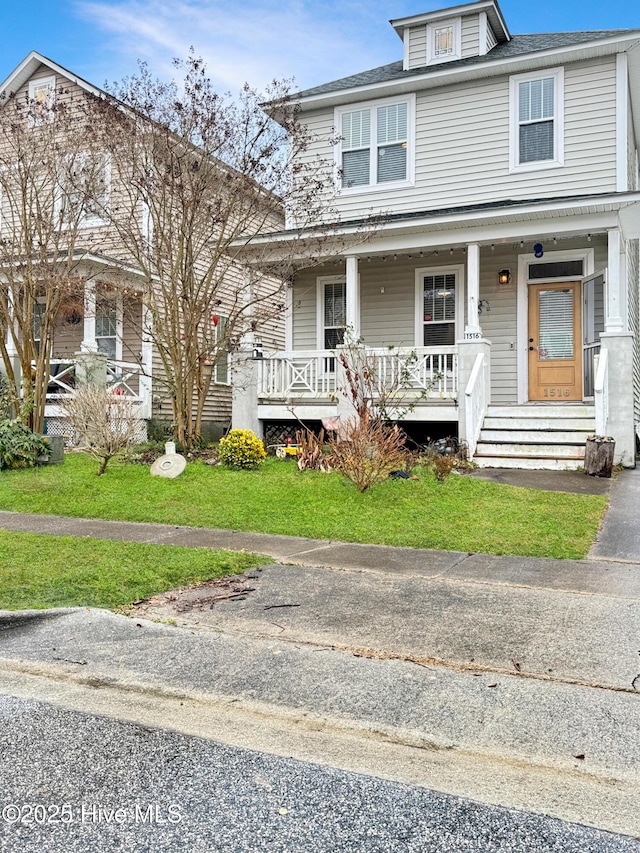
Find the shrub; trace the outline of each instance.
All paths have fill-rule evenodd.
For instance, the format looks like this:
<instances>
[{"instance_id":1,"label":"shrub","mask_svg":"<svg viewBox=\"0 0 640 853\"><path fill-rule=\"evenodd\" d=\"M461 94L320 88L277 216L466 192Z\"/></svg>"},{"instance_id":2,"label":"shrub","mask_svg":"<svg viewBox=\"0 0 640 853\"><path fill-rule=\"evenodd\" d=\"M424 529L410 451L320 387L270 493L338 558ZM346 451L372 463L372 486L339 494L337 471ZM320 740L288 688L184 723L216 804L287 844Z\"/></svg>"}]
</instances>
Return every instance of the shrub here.
<instances>
[{"instance_id":1,"label":"shrub","mask_svg":"<svg viewBox=\"0 0 640 853\"><path fill-rule=\"evenodd\" d=\"M250 430L235 429L230 431L228 435L220 440L219 449L221 462L228 467L238 469L247 469L256 468L266 457L265 449L262 441Z\"/></svg>"},{"instance_id":2,"label":"shrub","mask_svg":"<svg viewBox=\"0 0 640 853\"><path fill-rule=\"evenodd\" d=\"M361 493L386 479L393 470L402 468L405 454L404 449L405 435L397 425L389 425L371 416L364 410L361 418L352 417L343 425L338 433L329 439L331 450L330 462L331 466L356 485Z\"/></svg>"},{"instance_id":3,"label":"shrub","mask_svg":"<svg viewBox=\"0 0 640 853\"><path fill-rule=\"evenodd\" d=\"M320 434L317 436L309 430L306 429L296 432L297 456L297 465L300 470L317 470L328 473L331 469L329 461L324 454L324 430L320 430Z\"/></svg>"},{"instance_id":4,"label":"shrub","mask_svg":"<svg viewBox=\"0 0 640 853\"><path fill-rule=\"evenodd\" d=\"M29 467L35 465L36 457L47 454L47 447L46 440L41 436L33 433L28 427L16 420L5 419L0 422L0 469L7 468Z\"/></svg>"}]
</instances>

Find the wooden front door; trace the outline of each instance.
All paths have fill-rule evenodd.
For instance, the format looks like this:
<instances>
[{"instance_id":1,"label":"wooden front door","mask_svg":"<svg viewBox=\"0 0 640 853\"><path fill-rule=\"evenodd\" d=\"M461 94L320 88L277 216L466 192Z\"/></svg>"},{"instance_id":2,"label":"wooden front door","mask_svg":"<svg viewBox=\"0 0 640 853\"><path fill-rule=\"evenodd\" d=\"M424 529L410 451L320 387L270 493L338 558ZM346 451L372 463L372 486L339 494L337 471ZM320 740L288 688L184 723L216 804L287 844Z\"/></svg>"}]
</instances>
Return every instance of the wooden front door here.
<instances>
[{"instance_id":1,"label":"wooden front door","mask_svg":"<svg viewBox=\"0 0 640 853\"><path fill-rule=\"evenodd\" d=\"M581 282L557 284L537 284L529 286L529 362L529 400L534 401L556 402L582 400Z\"/></svg>"}]
</instances>

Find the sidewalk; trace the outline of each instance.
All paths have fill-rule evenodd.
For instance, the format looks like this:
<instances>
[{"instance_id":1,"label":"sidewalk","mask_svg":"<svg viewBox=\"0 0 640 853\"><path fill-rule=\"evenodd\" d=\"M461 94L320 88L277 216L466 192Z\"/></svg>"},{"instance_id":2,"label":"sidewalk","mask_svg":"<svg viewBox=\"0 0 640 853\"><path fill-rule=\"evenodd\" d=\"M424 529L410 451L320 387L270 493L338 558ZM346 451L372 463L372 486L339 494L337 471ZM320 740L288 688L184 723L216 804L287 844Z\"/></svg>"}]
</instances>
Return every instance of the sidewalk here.
<instances>
[{"instance_id":1,"label":"sidewalk","mask_svg":"<svg viewBox=\"0 0 640 853\"><path fill-rule=\"evenodd\" d=\"M638 637L640 633L640 562L618 562L609 546L611 525L625 512L624 538L632 555L634 528L626 512L640 484L636 472L622 472L600 538L599 558L571 561L374 546L229 531L0 512L0 529L196 547L243 549L268 555L280 562L245 574L157 596L125 617L91 608L0 614L0 693L162 728L422 786L481 801L533 811L636 836L640 835L638 811L640 724Z\"/></svg>"}]
</instances>

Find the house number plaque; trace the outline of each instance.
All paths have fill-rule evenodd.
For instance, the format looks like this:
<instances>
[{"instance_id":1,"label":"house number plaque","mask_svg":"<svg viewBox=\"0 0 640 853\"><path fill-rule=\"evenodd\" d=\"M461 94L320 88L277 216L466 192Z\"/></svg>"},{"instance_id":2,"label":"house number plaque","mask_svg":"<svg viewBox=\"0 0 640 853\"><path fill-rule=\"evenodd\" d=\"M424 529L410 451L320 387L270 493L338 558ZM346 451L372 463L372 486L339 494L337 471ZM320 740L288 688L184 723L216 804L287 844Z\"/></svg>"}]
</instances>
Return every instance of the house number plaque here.
<instances>
[{"instance_id":1,"label":"house number plaque","mask_svg":"<svg viewBox=\"0 0 640 853\"><path fill-rule=\"evenodd\" d=\"M570 397L570 389L565 387L566 388L544 388L544 397L553 398Z\"/></svg>"},{"instance_id":2,"label":"house number plaque","mask_svg":"<svg viewBox=\"0 0 640 853\"><path fill-rule=\"evenodd\" d=\"M465 332L464 335L464 340L480 340L482 337L482 333L480 332Z\"/></svg>"}]
</instances>

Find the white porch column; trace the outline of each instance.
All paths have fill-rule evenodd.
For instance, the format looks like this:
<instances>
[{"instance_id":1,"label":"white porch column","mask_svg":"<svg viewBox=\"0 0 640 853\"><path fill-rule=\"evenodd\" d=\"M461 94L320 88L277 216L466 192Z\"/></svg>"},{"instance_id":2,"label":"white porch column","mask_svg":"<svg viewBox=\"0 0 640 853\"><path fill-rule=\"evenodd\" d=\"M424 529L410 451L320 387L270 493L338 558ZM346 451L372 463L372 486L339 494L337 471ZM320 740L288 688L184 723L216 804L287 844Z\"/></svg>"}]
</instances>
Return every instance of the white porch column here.
<instances>
[{"instance_id":1,"label":"white porch column","mask_svg":"<svg viewBox=\"0 0 640 853\"><path fill-rule=\"evenodd\" d=\"M141 417L148 419L152 417L152 366L153 344L151 334L153 326L153 315L147 306L143 304L142 309L142 329L141 352L141 361L142 373L139 379L139 391L142 402L141 413Z\"/></svg>"},{"instance_id":2,"label":"white porch column","mask_svg":"<svg viewBox=\"0 0 640 853\"><path fill-rule=\"evenodd\" d=\"M478 313L479 297L480 259L480 249L479 244L469 244L467 247L467 323L465 327L465 339L478 339L482 336Z\"/></svg>"},{"instance_id":3,"label":"white porch column","mask_svg":"<svg viewBox=\"0 0 640 853\"><path fill-rule=\"evenodd\" d=\"M626 260L624 252L624 242L619 229L613 229L608 232L608 258L607 297L605 327L605 332L625 332L625 325L624 321L627 297L626 288Z\"/></svg>"},{"instance_id":4,"label":"white porch column","mask_svg":"<svg viewBox=\"0 0 640 853\"><path fill-rule=\"evenodd\" d=\"M91 280L86 280L84 287L84 322L83 339L81 345L81 352L88 352L93 353L98 351L96 336L96 288L95 281Z\"/></svg>"},{"instance_id":5,"label":"white porch column","mask_svg":"<svg viewBox=\"0 0 640 853\"><path fill-rule=\"evenodd\" d=\"M290 352L293 350L293 310L294 306L293 293L293 286L290 284L285 284L285 340L284 345L285 351Z\"/></svg>"},{"instance_id":6,"label":"white porch column","mask_svg":"<svg viewBox=\"0 0 640 853\"><path fill-rule=\"evenodd\" d=\"M346 324L350 329L355 339L360 338L360 297L359 290L358 257L347 257L346 262Z\"/></svg>"}]
</instances>

